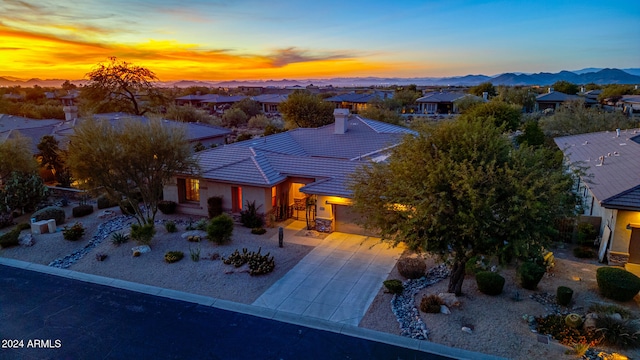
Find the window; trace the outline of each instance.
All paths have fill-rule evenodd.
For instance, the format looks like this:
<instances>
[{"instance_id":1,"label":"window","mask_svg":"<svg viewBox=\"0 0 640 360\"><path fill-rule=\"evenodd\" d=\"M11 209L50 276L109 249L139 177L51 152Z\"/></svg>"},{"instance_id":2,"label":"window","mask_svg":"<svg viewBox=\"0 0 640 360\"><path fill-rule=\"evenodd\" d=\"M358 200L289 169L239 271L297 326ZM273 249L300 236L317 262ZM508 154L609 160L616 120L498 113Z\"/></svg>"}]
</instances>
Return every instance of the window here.
<instances>
[{"instance_id":1,"label":"window","mask_svg":"<svg viewBox=\"0 0 640 360\"><path fill-rule=\"evenodd\" d=\"M272 207L276 207L277 202L276 195L276 188L274 185L271 189L271 203Z\"/></svg>"},{"instance_id":2,"label":"window","mask_svg":"<svg viewBox=\"0 0 640 360\"><path fill-rule=\"evenodd\" d=\"M178 179L178 189L180 202L200 202L199 187L199 179Z\"/></svg>"}]
</instances>

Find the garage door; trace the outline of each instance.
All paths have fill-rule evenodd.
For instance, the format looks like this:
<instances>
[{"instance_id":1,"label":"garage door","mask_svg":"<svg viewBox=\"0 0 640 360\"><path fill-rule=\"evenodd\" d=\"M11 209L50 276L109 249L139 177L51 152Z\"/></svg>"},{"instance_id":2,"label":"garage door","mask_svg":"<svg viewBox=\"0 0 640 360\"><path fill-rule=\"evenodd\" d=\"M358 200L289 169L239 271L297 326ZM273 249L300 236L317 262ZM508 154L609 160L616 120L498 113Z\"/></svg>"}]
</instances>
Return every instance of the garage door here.
<instances>
[{"instance_id":1,"label":"garage door","mask_svg":"<svg viewBox=\"0 0 640 360\"><path fill-rule=\"evenodd\" d=\"M343 205L334 205L335 229L336 231L340 232L370 236L375 236L374 233L365 231L361 226L356 223L360 216L351 210L351 206Z\"/></svg>"}]
</instances>

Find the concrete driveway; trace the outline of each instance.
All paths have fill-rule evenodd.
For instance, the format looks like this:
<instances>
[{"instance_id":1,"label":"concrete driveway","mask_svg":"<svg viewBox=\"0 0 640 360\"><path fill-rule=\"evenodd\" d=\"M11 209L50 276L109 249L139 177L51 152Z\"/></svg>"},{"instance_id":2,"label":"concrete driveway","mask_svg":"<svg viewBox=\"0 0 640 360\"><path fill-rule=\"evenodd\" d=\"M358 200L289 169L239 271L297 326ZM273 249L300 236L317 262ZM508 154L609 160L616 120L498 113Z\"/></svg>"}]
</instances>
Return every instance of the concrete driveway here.
<instances>
[{"instance_id":1,"label":"concrete driveway","mask_svg":"<svg viewBox=\"0 0 640 360\"><path fill-rule=\"evenodd\" d=\"M336 322L357 326L403 251L404 247L392 247L387 243L381 243L379 238L335 232L323 240L291 270L257 299L253 305Z\"/></svg>"}]
</instances>

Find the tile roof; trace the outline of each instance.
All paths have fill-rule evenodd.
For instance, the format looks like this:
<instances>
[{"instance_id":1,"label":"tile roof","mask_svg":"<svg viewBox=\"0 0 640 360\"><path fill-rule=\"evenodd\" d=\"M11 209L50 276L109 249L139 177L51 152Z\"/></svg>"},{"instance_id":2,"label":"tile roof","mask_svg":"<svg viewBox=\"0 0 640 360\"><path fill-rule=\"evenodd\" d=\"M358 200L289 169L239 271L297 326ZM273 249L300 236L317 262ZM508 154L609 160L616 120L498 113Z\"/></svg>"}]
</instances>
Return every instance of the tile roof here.
<instances>
[{"instance_id":1,"label":"tile roof","mask_svg":"<svg viewBox=\"0 0 640 360\"><path fill-rule=\"evenodd\" d=\"M368 103L377 99L381 100L387 98L392 98L392 94L386 95L388 94L372 93L346 93L327 98L323 101L332 102L339 102L362 103Z\"/></svg>"},{"instance_id":2,"label":"tile roof","mask_svg":"<svg viewBox=\"0 0 640 360\"><path fill-rule=\"evenodd\" d=\"M399 143L406 134L416 134L411 130L397 126L386 124L356 116L349 116L347 132L343 134L334 134L334 124L318 128L300 128L286 132L227 145L203 151L196 154L204 179L232 183L260 186L272 186L283 181L288 177L313 177L316 181L301 188L305 193L345 196L350 196L346 183L350 174L359 166L366 163L374 155L378 155L387 149Z\"/></svg>"},{"instance_id":3,"label":"tile roof","mask_svg":"<svg viewBox=\"0 0 640 360\"><path fill-rule=\"evenodd\" d=\"M570 95L560 92L552 91L547 93L539 95L535 98L537 102L562 102L576 100L581 99L578 95Z\"/></svg>"},{"instance_id":4,"label":"tile roof","mask_svg":"<svg viewBox=\"0 0 640 360\"><path fill-rule=\"evenodd\" d=\"M598 201L605 207L617 208L622 206L627 207L634 207L640 211L640 199L637 192L640 185L640 129L621 130L619 138L615 132L600 132L554 138L557 145L573 165L585 167L585 175L582 179ZM602 165L599 165L601 155L604 160Z\"/></svg>"},{"instance_id":5,"label":"tile roof","mask_svg":"<svg viewBox=\"0 0 640 360\"><path fill-rule=\"evenodd\" d=\"M448 102L452 102L469 95L461 92L430 92L421 97L416 100L416 103L435 103Z\"/></svg>"},{"instance_id":6,"label":"tile roof","mask_svg":"<svg viewBox=\"0 0 640 360\"><path fill-rule=\"evenodd\" d=\"M263 95L259 95L251 97L251 99L260 103L265 103L278 104L287 100L288 96L288 94L261 94Z\"/></svg>"},{"instance_id":7,"label":"tile roof","mask_svg":"<svg viewBox=\"0 0 640 360\"><path fill-rule=\"evenodd\" d=\"M241 95L232 96L222 95L215 95L213 96L205 99L200 102L205 103L211 103L216 104L221 103L225 104L226 103L233 103L238 102L246 98L247 98L247 96Z\"/></svg>"}]
</instances>

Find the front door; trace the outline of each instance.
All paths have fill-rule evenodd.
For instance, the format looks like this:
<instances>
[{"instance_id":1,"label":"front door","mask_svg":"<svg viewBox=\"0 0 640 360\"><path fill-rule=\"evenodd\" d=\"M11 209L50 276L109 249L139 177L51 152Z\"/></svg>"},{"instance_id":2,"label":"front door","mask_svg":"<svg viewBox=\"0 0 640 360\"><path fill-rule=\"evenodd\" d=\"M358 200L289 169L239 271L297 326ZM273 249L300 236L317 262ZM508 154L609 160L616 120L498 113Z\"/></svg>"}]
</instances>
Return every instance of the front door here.
<instances>
[{"instance_id":1,"label":"front door","mask_svg":"<svg viewBox=\"0 0 640 360\"><path fill-rule=\"evenodd\" d=\"M629 246L629 263L640 264L640 228L633 227L630 239Z\"/></svg>"}]
</instances>

